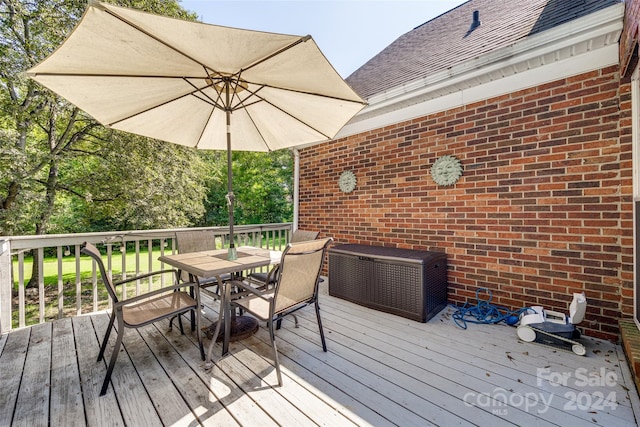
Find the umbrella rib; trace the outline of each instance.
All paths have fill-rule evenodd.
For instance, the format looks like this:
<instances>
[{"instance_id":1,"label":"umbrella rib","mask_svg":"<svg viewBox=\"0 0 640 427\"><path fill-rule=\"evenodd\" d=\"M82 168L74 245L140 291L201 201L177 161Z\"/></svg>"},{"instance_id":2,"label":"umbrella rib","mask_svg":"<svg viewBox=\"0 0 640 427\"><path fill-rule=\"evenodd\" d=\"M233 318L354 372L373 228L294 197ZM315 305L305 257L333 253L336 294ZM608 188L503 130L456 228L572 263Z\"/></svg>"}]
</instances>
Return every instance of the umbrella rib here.
<instances>
[{"instance_id":1,"label":"umbrella rib","mask_svg":"<svg viewBox=\"0 0 640 427\"><path fill-rule=\"evenodd\" d=\"M224 105L220 104L216 101L213 100L208 96L199 91L195 92L193 92L187 95L191 95L201 101L214 107L219 109L224 110Z\"/></svg>"},{"instance_id":2,"label":"umbrella rib","mask_svg":"<svg viewBox=\"0 0 640 427\"><path fill-rule=\"evenodd\" d=\"M143 110L135 112L135 113L130 115L126 117L121 118L115 121L109 123L106 125L110 127L112 126L119 123L147 112L163 106L172 102L178 99L185 98L183 97L187 96L191 94L186 94L158 104L157 104Z\"/></svg>"},{"instance_id":3,"label":"umbrella rib","mask_svg":"<svg viewBox=\"0 0 640 427\"><path fill-rule=\"evenodd\" d=\"M331 139L331 136L328 135L321 131L317 129L313 126L297 117L294 115L283 109L263 98L262 98L265 102L278 110L304 125L321 135L328 139ZM246 111L250 118L251 116L250 111ZM253 123L253 118L252 121Z\"/></svg>"},{"instance_id":4,"label":"umbrella rib","mask_svg":"<svg viewBox=\"0 0 640 427\"><path fill-rule=\"evenodd\" d=\"M185 75L177 76L166 75L124 74L115 74L93 73L79 73L65 72L61 73L53 72L27 72L27 75L32 76L57 76L88 77L113 78L137 78L146 79L150 78L167 79L203 79L202 75L192 76L183 76Z\"/></svg>"},{"instance_id":5,"label":"umbrella rib","mask_svg":"<svg viewBox=\"0 0 640 427\"><path fill-rule=\"evenodd\" d=\"M246 67L243 67L238 74L238 78L244 72L298 45L312 39L311 35L307 35L300 38L289 45L282 48L253 63ZM294 92L304 94L338 100L366 105L367 103L361 100L357 101L350 99L312 92L298 90L277 86L273 86L266 84L261 84L262 87L266 87ZM246 82L250 83L252 82L248 81Z\"/></svg>"},{"instance_id":6,"label":"umbrella rib","mask_svg":"<svg viewBox=\"0 0 640 427\"><path fill-rule=\"evenodd\" d=\"M274 86L267 84L263 84L260 86L264 87L291 92L312 96L313 96L347 102L364 105L368 104L364 101L359 101L342 97L332 95L306 91L278 86Z\"/></svg>"},{"instance_id":7,"label":"umbrella rib","mask_svg":"<svg viewBox=\"0 0 640 427\"><path fill-rule=\"evenodd\" d=\"M253 101L249 103L245 103L245 100L239 100L238 104L231 109L234 110L244 109L254 125L260 134L262 136L262 133L260 133L259 128L254 121L248 108L250 106L261 101L266 103L283 113L328 139L331 139L331 137L303 120L302 120L289 112L271 102L257 93L261 88L255 91L250 91L253 97L258 98L258 100ZM266 140L263 136L262 138L266 144Z\"/></svg>"},{"instance_id":8,"label":"umbrella rib","mask_svg":"<svg viewBox=\"0 0 640 427\"><path fill-rule=\"evenodd\" d=\"M183 80L192 87L193 87L194 91L189 92L180 96L173 98L156 105L154 105L148 108L134 113L126 117L121 118L115 121L108 124L108 126L112 126L119 123L127 120L133 117L140 115L158 108L168 104L182 98L189 96L193 96L205 103L210 105L215 108L218 108L223 110L225 109L224 105L219 103L220 95L218 96L218 100L214 100L202 91L202 89L193 84L188 78L180 78ZM197 95L201 93L202 97Z\"/></svg>"},{"instance_id":9,"label":"umbrella rib","mask_svg":"<svg viewBox=\"0 0 640 427\"><path fill-rule=\"evenodd\" d=\"M135 113L112 122L107 124L107 126L112 126L119 123L148 112L161 107L188 96L195 96L195 91L193 91L174 98L168 100L145 109L135 112ZM215 108L222 108L215 102L206 100L196 96L200 100L206 103L211 105Z\"/></svg>"},{"instance_id":10,"label":"umbrella rib","mask_svg":"<svg viewBox=\"0 0 640 427\"><path fill-rule=\"evenodd\" d=\"M194 148L199 149L200 142L202 141L202 138L206 130L206 124L210 122L212 115L213 117L214 110L211 110L209 114L209 117L201 131L196 144L195 144Z\"/></svg>"},{"instance_id":11,"label":"umbrella rib","mask_svg":"<svg viewBox=\"0 0 640 427\"><path fill-rule=\"evenodd\" d=\"M202 76L185 77L185 76L136 75L114 74L110 75L98 74L87 74L65 73L48 73L37 73L37 75L56 76L72 76L95 77L107 78L111 77L116 78L154 78L177 79L185 80L197 91L202 93L202 89L197 87L188 80L191 79L203 79ZM303 94L311 96L316 96L321 97L364 105L368 104L364 101L358 101L346 98L313 92L304 91L300 90L266 84L258 84L247 80L248 84L258 85L262 88L264 87ZM206 94L207 98L211 99Z\"/></svg>"},{"instance_id":12,"label":"umbrella rib","mask_svg":"<svg viewBox=\"0 0 640 427\"><path fill-rule=\"evenodd\" d=\"M246 67L242 67L242 71L248 70L264 62L269 60L274 57L279 55L296 46L301 43L305 42L313 38L309 35L301 37L295 41L288 45L270 54L263 58L258 60L251 64Z\"/></svg>"},{"instance_id":13,"label":"umbrella rib","mask_svg":"<svg viewBox=\"0 0 640 427\"><path fill-rule=\"evenodd\" d=\"M251 95L259 99L257 100L265 101L269 103L266 98L260 96L257 93L264 88L268 88L290 92L306 95L329 99L347 102L355 104L366 105L367 103L363 101L357 101L341 97L331 95L305 91L266 84L262 84L254 83L250 81L245 81L251 85L260 86L257 90L244 89L251 93ZM249 104L245 104L238 96L239 102L234 106L230 106L232 111L242 108L242 105L250 105L261 101L253 101ZM237 96L236 92L233 97ZM245 100L249 98L248 96Z\"/></svg>"},{"instance_id":14,"label":"umbrella rib","mask_svg":"<svg viewBox=\"0 0 640 427\"><path fill-rule=\"evenodd\" d=\"M195 91L189 94L217 108L224 110L225 108L224 103L221 102L221 93L217 92L218 94L215 100L204 92L203 91L204 88L198 88L197 86L187 79L185 77L185 81L195 89ZM205 99L197 95L199 94L202 95ZM205 86L205 88L208 87L210 86Z\"/></svg>"},{"instance_id":15,"label":"umbrella rib","mask_svg":"<svg viewBox=\"0 0 640 427\"><path fill-rule=\"evenodd\" d=\"M187 58L204 67L206 67L206 65L191 56L179 49L149 32L125 18L116 14L108 8L101 8L104 12L108 14L146 35L152 39L160 43L179 54Z\"/></svg>"},{"instance_id":16,"label":"umbrella rib","mask_svg":"<svg viewBox=\"0 0 640 427\"><path fill-rule=\"evenodd\" d=\"M222 95L219 92L216 100L214 100L205 93L201 89L197 87L189 81L186 81L193 86L196 91L192 93L193 96L203 101L203 102L210 103L214 107L209 114L209 118L205 122L205 126L201 129L200 134L194 147L198 150L201 141L206 130L207 125L210 121L216 108L224 110L224 105L220 104L221 99ZM207 99L202 99L199 95L203 96Z\"/></svg>"}]
</instances>

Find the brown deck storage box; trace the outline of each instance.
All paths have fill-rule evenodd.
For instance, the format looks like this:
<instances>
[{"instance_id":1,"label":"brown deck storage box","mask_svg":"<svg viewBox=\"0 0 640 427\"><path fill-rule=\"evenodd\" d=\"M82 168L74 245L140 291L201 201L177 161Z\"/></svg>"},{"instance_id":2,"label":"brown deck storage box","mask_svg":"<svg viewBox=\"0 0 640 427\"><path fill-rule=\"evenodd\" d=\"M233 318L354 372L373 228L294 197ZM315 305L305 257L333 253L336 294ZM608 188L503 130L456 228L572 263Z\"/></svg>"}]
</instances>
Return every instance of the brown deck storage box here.
<instances>
[{"instance_id":1,"label":"brown deck storage box","mask_svg":"<svg viewBox=\"0 0 640 427\"><path fill-rule=\"evenodd\" d=\"M402 316L417 321L426 322L447 305L447 258L444 252L423 251L353 244L332 246L329 251L329 294L371 308Z\"/></svg>"}]
</instances>

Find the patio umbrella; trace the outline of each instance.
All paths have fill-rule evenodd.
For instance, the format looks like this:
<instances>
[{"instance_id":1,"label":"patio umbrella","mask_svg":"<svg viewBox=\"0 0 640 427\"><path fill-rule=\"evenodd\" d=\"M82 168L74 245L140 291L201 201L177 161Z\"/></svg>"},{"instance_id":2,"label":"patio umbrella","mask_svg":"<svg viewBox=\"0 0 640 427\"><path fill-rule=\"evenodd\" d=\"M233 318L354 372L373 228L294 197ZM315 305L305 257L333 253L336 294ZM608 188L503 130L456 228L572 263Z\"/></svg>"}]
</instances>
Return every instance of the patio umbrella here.
<instances>
[{"instance_id":1,"label":"patio umbrella","mask_svg":"<svg viewBox=\"0 0 640 427\"><path fill-rule=\"evenodd\" d=\"M65 98L108 127L195 148L227 151L229 223L231 245L228 256L235 258L231 150L268 151L329 140L365 105L361 98L349 87L323 55L311 37L253 31L179 20L97 2L90 2L80 22L60 47L41 63L27 71L27 75Z\"/></svg>"}]
</instances>

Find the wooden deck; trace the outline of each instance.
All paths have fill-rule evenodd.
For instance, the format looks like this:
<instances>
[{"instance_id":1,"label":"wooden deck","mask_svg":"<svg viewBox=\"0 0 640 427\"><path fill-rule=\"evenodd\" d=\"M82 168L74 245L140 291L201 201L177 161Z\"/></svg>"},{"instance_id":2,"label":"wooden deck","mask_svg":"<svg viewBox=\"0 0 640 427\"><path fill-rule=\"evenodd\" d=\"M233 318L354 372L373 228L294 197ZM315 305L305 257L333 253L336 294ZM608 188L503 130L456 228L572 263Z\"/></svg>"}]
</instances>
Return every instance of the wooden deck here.
<instances>
[{"instance_id":1,"label":"wooden deck","mask_svg":"<svg viewBox=\"0 0 640 427\"><path fill-rule=\"evenodd\" d=\"M289 320L277 334L285 385L278 387L273 367L265 357L269 357L268 335L264 327L252 338L231 345L231 355L219 360L211 371L205 371L191 333L183 336L163 323L128 332L106 397L97 397L106 367L95 360L108 318L106 314L70 318L15 331L0 338L0 426L147 425L295 426L316 425L339 426L367 425L380 426L472 425L487 426L517 425L522 426L635 426L640 412L639 399L620 346L585 337L586 358L529 343L518 343L514 327L470 324L468 330L459 329L450 318L449 308L425 324L374 311L323 294L320 298L329 352L322 353L312 308L303 311L300 328L295 329ZM215 314L207 309L208 318Z\"/></svg>"}]
</instances>

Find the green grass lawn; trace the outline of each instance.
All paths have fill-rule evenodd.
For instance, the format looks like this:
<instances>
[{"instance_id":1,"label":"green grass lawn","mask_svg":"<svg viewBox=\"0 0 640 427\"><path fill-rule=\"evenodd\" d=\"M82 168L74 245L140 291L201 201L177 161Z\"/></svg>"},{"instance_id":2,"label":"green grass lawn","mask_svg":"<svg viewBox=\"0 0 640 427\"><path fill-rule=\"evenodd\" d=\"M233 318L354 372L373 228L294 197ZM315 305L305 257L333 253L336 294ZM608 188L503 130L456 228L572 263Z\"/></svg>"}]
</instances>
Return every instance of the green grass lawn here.
<instances>
[{"instance_id":1,"label":"green grass lawn","mask_svg":"<svg viewBox=\"0 0 640 427\"><path fill-rule=\"evenodd\" d=\"M43 264L43 276L45 286L57 286L58 280L58 262L56 257L45 257ZM70 281L75 283L76 277L76 260L75 256L71 255L62 258L62 276L64 282ZM139 258L140 262L140 271L143 272L161 270L161 263L157 260L161 253L159 249L152 252L152 258L153 264L150 271L148 267L148 251L141 249ZM80 265L81 278L84 279L90 278L92 274L92 259L87 256L81 255L79 259ZM120 252L114 251L112 254L112 271L114 276L122 274L122 256ZM126 267L127 275L136 274L136 260L135 253L127 253L126 260ZM24 280L26 285L30 279L32 271L33 258L28 256L24 258ZM18 266L18 261L14 260L13 264L14 278L14 287L17 292L18 286L17 276ZM107 267L107 257L103 254L103 260ZM165 251L165 255L171 253Z\"/></svg>"}]
</instances>

